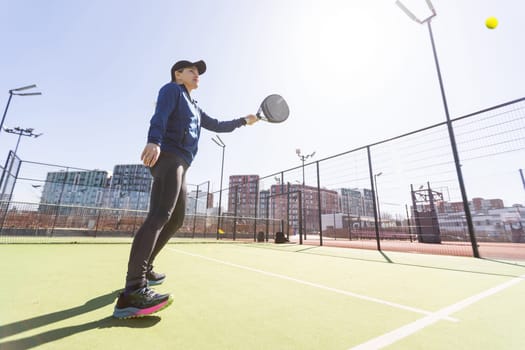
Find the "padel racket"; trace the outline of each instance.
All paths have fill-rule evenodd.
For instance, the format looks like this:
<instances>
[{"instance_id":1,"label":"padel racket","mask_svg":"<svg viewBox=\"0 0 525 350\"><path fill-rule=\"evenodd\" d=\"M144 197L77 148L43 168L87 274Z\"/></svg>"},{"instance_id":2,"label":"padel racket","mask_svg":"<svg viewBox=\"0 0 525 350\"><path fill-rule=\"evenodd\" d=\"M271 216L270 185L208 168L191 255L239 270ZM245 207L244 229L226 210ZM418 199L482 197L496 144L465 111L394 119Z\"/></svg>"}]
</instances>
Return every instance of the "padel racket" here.
<instances>
[{"instance_id":1,"label":"padel racket","mask_svg":"<svg viewBox=\"0 0 525 350\"><path fill-rule=\"evenodd\" d=\"M289 108L287 103L282 96L277 94L273 94L266 97L262 102L256 115L259 119L264 120L271 123L279 123L284 122L288 118L289 114Z\"/></svg>"}]
</instances>

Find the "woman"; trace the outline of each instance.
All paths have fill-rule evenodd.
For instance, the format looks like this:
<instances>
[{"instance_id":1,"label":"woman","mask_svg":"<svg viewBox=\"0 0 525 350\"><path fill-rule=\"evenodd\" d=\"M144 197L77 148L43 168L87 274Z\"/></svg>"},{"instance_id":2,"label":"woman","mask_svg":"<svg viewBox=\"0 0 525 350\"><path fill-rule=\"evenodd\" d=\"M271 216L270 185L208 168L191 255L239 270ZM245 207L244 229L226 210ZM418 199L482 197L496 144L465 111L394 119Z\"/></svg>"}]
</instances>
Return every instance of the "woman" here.
<instances>
[{"instance_id":1,"label":"woman","mask_svg":"<svg viewBox=\"0 0 525 350\"><path fill-rule=\"evenodd\" d=\"M155 258L172 236L183 225L186 203L186 184L185 175L197 152L201 127L216 132L230 132L239 127L255 123L259 119L251 113L245 117L228 121L219 121L210 117L198 107L196 101L191 98L191 92L198 87L200 77L207 69L204 61L191 62L184 60L174 64L171 70L172 81L160 88L155 113L151 119L148 135L148 142L142 153L141 158L145 166L149 167L154 178L150 201L150 210L144 222L135 235L129 258L125 289L118 297L113 316L117 318L132 318L151 314L169 306L172 302L172 296L168 294L158 294L147 286L164 282L165 275L153 271L153 262Z\"/></svg>"}]
</instances>

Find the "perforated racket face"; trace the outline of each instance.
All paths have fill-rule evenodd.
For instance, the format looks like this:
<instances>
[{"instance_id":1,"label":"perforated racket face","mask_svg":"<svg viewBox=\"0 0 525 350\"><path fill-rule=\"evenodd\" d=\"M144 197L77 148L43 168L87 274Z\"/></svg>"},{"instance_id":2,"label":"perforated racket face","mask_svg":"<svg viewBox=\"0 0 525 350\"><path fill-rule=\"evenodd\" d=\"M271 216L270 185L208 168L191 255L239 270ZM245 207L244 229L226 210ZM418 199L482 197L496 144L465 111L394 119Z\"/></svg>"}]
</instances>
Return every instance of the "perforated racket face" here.
<instances>
[{"instance_id":1,"label":"perforated racket face","mask_svg":"<svg viewBox=\"0 0 525 350\"><path fill-rule=\"evenodd\" d=\"M287 103L281 95L273 94L266 97L261 104L260 110L262 110L264 117L268 122L277 123L283 122L288 118L289 114L289 108Z\"/></svg>"}]
</instances>

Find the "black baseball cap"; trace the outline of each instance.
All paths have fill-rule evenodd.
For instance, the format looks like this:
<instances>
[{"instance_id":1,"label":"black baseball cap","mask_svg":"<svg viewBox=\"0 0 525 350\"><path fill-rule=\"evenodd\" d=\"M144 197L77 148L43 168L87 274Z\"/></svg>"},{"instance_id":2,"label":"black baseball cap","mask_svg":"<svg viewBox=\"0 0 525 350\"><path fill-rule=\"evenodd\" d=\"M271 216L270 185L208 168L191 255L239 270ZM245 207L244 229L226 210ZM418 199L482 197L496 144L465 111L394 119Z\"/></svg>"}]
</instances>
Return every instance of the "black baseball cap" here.
<instances>
[{"instance_id":1,"label":"black baseball cap","mask_svg":"<svg viewBox=\"0 0 525 350\"><path fill-rule=\"evenodd\" d=\"M206 70L206 65L204 61L202 60L198 60L200 61L193 62L186 60L180 60L173 65L171 69L171 74L173 82L175 79L175 72L185 68L193 67L193 66L197 67L197 68L199 75L202 75Z\"/></svg>"}]
</instances>

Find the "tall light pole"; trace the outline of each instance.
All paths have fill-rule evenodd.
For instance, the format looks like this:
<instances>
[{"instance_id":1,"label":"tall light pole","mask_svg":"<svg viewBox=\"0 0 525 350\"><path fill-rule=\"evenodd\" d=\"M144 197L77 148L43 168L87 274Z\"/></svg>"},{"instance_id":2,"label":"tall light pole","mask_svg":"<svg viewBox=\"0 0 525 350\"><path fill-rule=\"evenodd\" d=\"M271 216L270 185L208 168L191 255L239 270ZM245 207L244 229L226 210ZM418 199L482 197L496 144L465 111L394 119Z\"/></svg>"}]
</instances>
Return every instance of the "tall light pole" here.
<instances>
[{"instance_id":1,"label":"tall light pole","mask_svg":"<svg viewBox=\"0 0 525 350\"><path fill-rule=\"evenodd\" d=\"M4 111L2 119L0 123L0 131L2 130L3 126L9 106L13 95L24 96L30 96L39 95L43 94L41 92L25 93L19 93L19 91L21 91L31 89L36 87L35 83L32 85L26 86L14 89L9 90L9 98Z\"/></svg>"},{"instance_id":2,"label":"tall light pole","mask_svg":"<svg viewBox=\"0 0 525 350\"><path fill-rule=\"evenodd\" d=\"M437 14L430 0L425 0L428 7L431 12L430 16L423 20L421 20L410 11L407 7L402 4L400 0L396 0L396 3L407 16L413 20L421 24L426 23L428 28L437 73L439 82L442 99L446 117L447 126L455 164L458 181L462 197L463 205L473 252L474 257L480 257L477 242L474 233L474 228L464 181L454 133L449 113L447 101L436 49L431 24L431 19L437 15Z\"/></svg>"},{"instance_id":3,"label":"tall light pole","mask_svg":"<svg viewBox=\"0 0 525 350\"><path fill-rule=\"evenodd\" d=\"M303 225L304 238L306 239L306 234L307 236L306 229L306 216L305 214L306 206L304 202L305 200L305 161L310 158L314 156L316 152L315 151L310 154L305 154L307 155L302 154L301 149L297 148L296 151L297 156L298 156L302 163L302 193L303 191L302 198L302 207L303 213L302 217L304 222Z\"/></svg>"},{"instance_id":4,"label":"tall light pole","mask_svg":"<svg viewBox=\"0 0 525 350\"><path fill-rule=\"evenodd\" d=\"M221 171L220 186L218 214L218 218L216 236L217 240L219 239L221 219L221 211L222 193L223 179L224 161L225 149L226 145L218 135L216 135L216 138L212 138L212 142L213 140L218 146L222 148L222 154Z\"/></svg>"},{"instance_id":5,"label":"tall light pole","mask_svg":"<svg viewBox=\"0 0 525 350\"><path fill-rule=\"evenodd\" d=\"M378 172L380 173L374 174L374 183L375 191L376 205L378 216L378 221L380 230L382 225L381 221L381 218L380 209L378 192L377 181L377 177L381 176L382 174L382 172Z\"/></svg>"},{"instance_id":6,"label":"tall light pole","mask_svg":"<svg viewBox=\"0 0 525 350\"><path fill-rule=\"evenodd\" d=\"M32 137L36 138L44 134L40 133L40 134L33 134L34 129L33 128L29 128L23 129L19 127L16 127L12 129L8 128L4 128L5 132L14 134L18 135L18 138L16 146L14 152L14 156L16 156L17 152L20 142L22 136Z\"/></svg>"}]
</instances>

